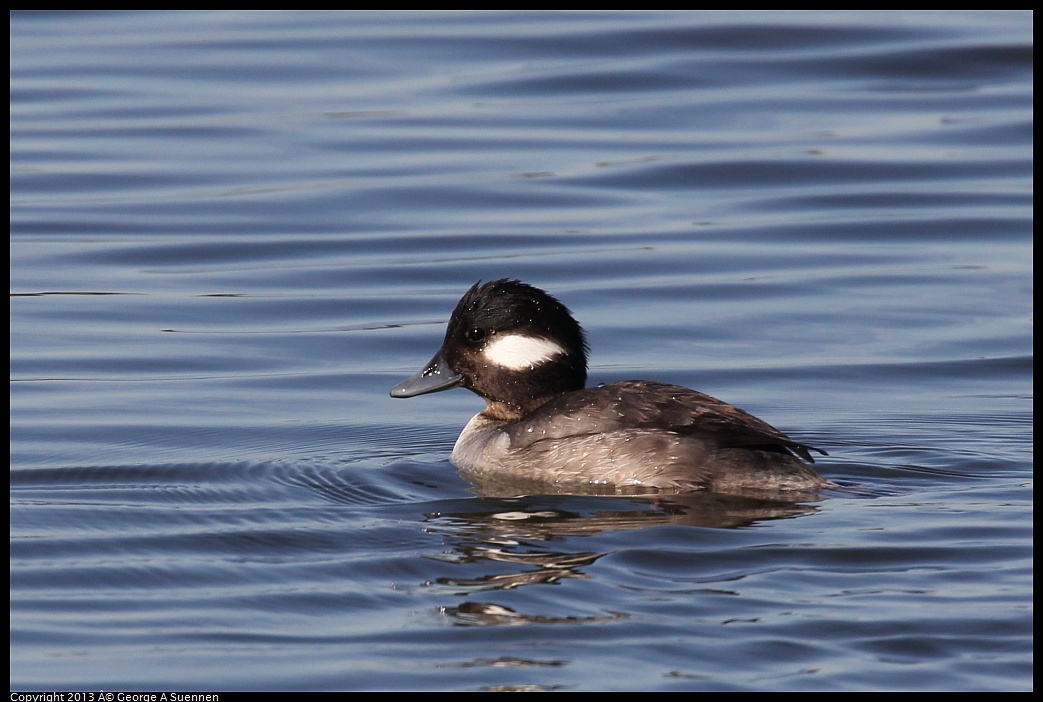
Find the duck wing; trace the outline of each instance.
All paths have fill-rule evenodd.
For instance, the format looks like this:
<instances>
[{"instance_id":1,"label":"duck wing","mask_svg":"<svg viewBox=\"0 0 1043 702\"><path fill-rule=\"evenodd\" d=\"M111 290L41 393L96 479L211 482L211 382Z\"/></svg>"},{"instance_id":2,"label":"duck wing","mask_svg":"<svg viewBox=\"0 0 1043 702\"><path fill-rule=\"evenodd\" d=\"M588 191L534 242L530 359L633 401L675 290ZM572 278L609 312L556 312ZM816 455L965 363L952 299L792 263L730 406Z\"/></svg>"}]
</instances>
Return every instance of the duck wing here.
<instances>
[{"instance_id":1,"label":"duck wing","mask_svg":"<svg viewBox=\"0 0 1043 702\"><path fill-rule=\"evenodd\" d=\"M722 448L753 448L791 453L809 462L814 462L811 451L826 455L824 450L797 442L769 424L738 408L711 396L681 386L651 381L630 380L581 390L553 398L507 429L513 447L521 447L543 440L631 429L666 431L711 442Z\"/></svg>"}]
</instances>

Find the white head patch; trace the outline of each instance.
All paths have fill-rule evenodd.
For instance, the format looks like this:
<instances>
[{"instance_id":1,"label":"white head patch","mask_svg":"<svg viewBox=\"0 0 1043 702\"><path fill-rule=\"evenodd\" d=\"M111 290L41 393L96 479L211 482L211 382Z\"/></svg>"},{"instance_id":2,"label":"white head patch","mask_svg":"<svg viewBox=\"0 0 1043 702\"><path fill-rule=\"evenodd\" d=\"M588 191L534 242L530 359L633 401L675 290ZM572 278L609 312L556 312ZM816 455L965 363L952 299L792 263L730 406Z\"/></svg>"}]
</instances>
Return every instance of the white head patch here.
<instances>
[{"instance_id":1,"label":"white head patch","mask_svg":"<svg viewBox=\"0 0 1043 702\"><path fill-rule=\"evenodd\" d=\"M497 336L484 348L483 355L491 363L514 370L526 370L565 353L565 349L555 342L547 339L516 334L509 334L501 336Z\"/></svg>"}]
</instances>

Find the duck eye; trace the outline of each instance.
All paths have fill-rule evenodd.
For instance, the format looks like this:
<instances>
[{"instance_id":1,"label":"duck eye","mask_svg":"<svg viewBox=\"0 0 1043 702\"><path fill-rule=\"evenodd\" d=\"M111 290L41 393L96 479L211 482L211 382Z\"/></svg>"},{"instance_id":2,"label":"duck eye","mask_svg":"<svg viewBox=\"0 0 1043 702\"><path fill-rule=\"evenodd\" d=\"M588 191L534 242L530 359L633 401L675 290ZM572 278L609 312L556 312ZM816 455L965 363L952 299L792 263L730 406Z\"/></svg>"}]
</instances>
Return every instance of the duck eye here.
<instances>
[{"instance_id":1,"label":"duck eye","mask_svg":"<svg viewBox=\"0 0 1043 702\"><path fill-rule=\"evenodd\" d=\"M471 342L480 342L486 337L486 329L475 327L469 329L465 334L466 338Z\"/></svg>"}]
</instances>

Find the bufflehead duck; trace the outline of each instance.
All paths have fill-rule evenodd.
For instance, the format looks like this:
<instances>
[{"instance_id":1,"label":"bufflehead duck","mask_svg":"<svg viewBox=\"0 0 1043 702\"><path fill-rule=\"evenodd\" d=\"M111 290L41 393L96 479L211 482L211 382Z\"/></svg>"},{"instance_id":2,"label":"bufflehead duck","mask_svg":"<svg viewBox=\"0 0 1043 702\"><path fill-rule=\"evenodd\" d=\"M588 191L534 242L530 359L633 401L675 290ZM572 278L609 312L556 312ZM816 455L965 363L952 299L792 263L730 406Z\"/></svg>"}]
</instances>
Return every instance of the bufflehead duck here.
<instances>
[{"instance_id":1,"label":"bufflehead duck","mask_svg":"<svg viewBox=\"0 0 1043 702\"><path fill-rule=\"evenodd\" d=\"M635 488L674 492L705 491L723 493L815 491L832 485L801 461L814 462L809 451L826 452L793 440L764 421L718 399L681 386L652 381L632 380L586 388L588 347L583 331L566 306L544 291L516 280L503 279L472 286L458 303L450 319L442 346L423 369L391 390L391 397L406 398L462 386L483 397L488 406L469 421L455 444L450 461L474 478L548 485L558 492L574 487L578 493L592 486L629 491Z\"/></svg>"}]
</instances>

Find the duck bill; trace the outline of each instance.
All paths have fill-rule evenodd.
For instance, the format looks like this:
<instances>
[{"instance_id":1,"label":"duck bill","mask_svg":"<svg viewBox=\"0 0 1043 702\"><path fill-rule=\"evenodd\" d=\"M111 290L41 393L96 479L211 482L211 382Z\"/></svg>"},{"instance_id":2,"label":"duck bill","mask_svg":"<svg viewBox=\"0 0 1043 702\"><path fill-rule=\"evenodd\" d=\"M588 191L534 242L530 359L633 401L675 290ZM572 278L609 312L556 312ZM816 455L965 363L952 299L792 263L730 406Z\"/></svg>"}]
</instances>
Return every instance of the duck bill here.
<instances>
[{"instance_id":1,"label":"duck bill","mask_svg":"<svg viewBox=\"0 0 1043 702\"><path fill-rule=\"evenodd\" d=\"M394 387L390 392L392 398L407 398L449 389L460 385L463 380L463 376L453 370L446 361L440 350L423 369Z\"/></svg>"}]
</instances>

